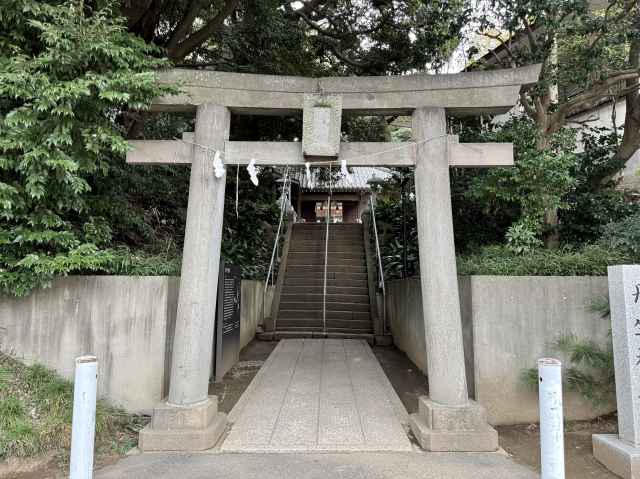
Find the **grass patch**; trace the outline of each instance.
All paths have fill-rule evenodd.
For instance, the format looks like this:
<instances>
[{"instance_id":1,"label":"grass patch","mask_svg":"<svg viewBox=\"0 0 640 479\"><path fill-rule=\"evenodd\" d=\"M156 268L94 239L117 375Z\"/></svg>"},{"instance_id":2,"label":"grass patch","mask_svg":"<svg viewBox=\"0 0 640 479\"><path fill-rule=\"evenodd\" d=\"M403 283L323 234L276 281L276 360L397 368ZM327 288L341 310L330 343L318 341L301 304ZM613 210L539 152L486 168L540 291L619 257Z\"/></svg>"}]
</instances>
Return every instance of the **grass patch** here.
<instances>
[{"instance_id":1,"label":"grass patch","mask_svg":"<svg viewBox=\"0 0 640 479\"><path fill-rule=\"evenodd\" d=\"M62 464L66 464L70 450L73 401L73 384L40 364L28 366L0 352L0 461L12 457L31 457L54 453ZM128 414L122 410L110 406L103 401L97 403L96 422L96 456L105 455L122 454L137 444L137 433L147 422L149 418Z\"/></svg>"}]
</instances>

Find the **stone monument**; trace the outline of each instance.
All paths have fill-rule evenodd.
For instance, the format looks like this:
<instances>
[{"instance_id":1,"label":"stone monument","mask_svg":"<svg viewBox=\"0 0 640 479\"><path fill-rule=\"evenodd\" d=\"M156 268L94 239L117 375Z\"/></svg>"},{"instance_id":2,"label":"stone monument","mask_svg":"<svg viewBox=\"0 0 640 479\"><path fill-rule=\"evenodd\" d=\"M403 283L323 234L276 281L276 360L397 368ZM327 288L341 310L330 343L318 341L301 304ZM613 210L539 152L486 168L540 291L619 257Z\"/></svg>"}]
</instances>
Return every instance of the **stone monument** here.
<instances>
[{"instance_id":1,"label":"stone monument","mask_svg":"<svg viewBox=\"0 0 640 479\"><path fill-rule=\"evenodd\" d=\"M593 453L596 459L617 475L627 479L640 479L640 265L622 265L608 267L608 277L616 389L616 397L618 413L618 435L608 434L593 435Z\"/></svg>"}]
</instances>

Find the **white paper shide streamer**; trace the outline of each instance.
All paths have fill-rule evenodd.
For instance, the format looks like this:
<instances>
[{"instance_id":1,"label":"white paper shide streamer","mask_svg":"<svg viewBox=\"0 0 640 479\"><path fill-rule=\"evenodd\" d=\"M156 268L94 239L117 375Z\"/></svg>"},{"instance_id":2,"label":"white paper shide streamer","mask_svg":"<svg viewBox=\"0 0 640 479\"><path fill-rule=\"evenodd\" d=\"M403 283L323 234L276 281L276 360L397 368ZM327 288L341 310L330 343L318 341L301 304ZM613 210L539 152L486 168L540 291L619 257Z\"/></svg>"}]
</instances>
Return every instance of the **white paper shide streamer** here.
<instances>
[{"instance_id":1,"label":"white paper shide streamer","mask_svg":"<svg viewBox=\"0 0 640 479\"><path fill-rule=\"evenodd\" d=\"M314 186L313 178L311 172L310 167L310 163L306 161L305 165L306 171L307 187L309 188L313 188Z\"/></svg>"},{"instance_id":2,"label":"white paper shide streamer","mask_svg":"<svg viewBox=\"0 0 640 479\"><path fill-rule=\"evenodd\" d=\"M220 151L216 150L214 154L213 164L215 177L218 178L222 178L225 174L225 170L224 165L221 158L221 155Z\"/></svg>"},{"instance_id":3,"label":"white paper shide streamer","mask_svg":"<svg viewBox=\"0 0 640 479\"><path fill-rule=\"evenodd\" d=\"M349 184L353 184L353 180L352 176L347 167L347 161L343 159L342 161L341 159L341 175Z\"/></svg>"},{"instance_id":4,"label":"white paper shide streamer","mask_svg":"<svg viewBox=\"0 0 640 479\"><path fill-rule=\"evenodd\" d=\"M249 173L250 179L254 186L258 186L259 183L258 176L260 169L254 165L256 161L255 159L251 159L247 167L247 172Z\"/></svg>"}]
</instances>

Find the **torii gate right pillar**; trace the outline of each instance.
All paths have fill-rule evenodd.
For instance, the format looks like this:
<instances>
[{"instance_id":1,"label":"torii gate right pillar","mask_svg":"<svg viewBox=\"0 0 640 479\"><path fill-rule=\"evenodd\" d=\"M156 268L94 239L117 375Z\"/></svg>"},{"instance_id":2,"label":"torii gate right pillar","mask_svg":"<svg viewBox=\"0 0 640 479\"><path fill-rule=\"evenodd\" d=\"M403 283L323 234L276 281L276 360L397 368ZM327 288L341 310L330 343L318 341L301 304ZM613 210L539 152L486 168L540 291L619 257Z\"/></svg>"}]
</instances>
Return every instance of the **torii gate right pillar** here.
<instances>
[{"instance_id":1,"label":"torii gate right pillar","mask_svg":"<svg viewBox=\"0 0 640 479\"><path fill-rule=\"evenodd\" d=\"M419 412L411 416L411 428L423 448L432 451L495 451L498 447L498 434L487 422L484 408L468 398L453 230L453 223L449 176L448 141L446 134L446 118L444 108L423 107L414 110L412 125L414 139L417 143L415 181L421 286L429 387L429 397L424 396L419 399Z\"/></svg>"}]
</instances>

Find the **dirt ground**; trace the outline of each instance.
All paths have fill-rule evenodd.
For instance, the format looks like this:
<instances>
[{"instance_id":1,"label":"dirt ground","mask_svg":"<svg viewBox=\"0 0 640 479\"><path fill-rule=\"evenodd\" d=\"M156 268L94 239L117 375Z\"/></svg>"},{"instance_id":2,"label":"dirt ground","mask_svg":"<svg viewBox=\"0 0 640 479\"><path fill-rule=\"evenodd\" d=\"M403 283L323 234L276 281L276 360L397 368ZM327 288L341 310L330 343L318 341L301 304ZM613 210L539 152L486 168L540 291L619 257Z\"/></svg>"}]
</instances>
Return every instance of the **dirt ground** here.
<instances>
[{"instance_id":1,"label":"dirt ground","mask_svg":"<svg viewBox=\"0 0 640 479\"><path fill-rule=\"evenodd\" d=\"M239 399L277 344L277 341L262 341L254 340L241 351L239 362L224 376L223 381L210 384L209 390L209 394L218 396L219 409L228 414Z\"/></svg>"},{"instance_id":2,"label":"dirt ground","mask_svg":"<svg viewBox=\"0 0 640 479\"><path fill-rule=\"evenodd\" d=\"M615 416L592 421L576 422L566 424L565 445L566 479L614 479L618 477L610 473L592 457L591 435L595 433L616 433L617 429ZM239 363L219 382L211 384L209 392L218 396L220 410L229 413L278 342L254 341L241 351ZM390 381L409 413L417 412L419 396L428 394L428 380L417 367L400 351L394 347L381 347L375 346L373 351ZM536 424L498 427L501 447L517 462L539 471L539 431ZM55 479L65 477L53 457L24 460L13 460L0 464L0 479ZM97 458L98 468L117 461L117 457Z\"/></svg>"},{"instance_id":3,"label":"dirt ground","mask_svg":"<svg viewBox=\"0 0 640 479\"><path fill-rule=\"evenodd\" d=\"M565 466L567 479L613 479L617 478L595 460L592 454L591 434L600 433L617 433L617 425L615 416L589 421L572 422L565 425ZM427 379L407 357L404 353L393 347L374 347L374 352L409 413L417 412L418 397L428 393ZM540 443L539 430L537 424L498 427L500 445L515 461L540 472Z\"/></svg>"}]
</instances>

